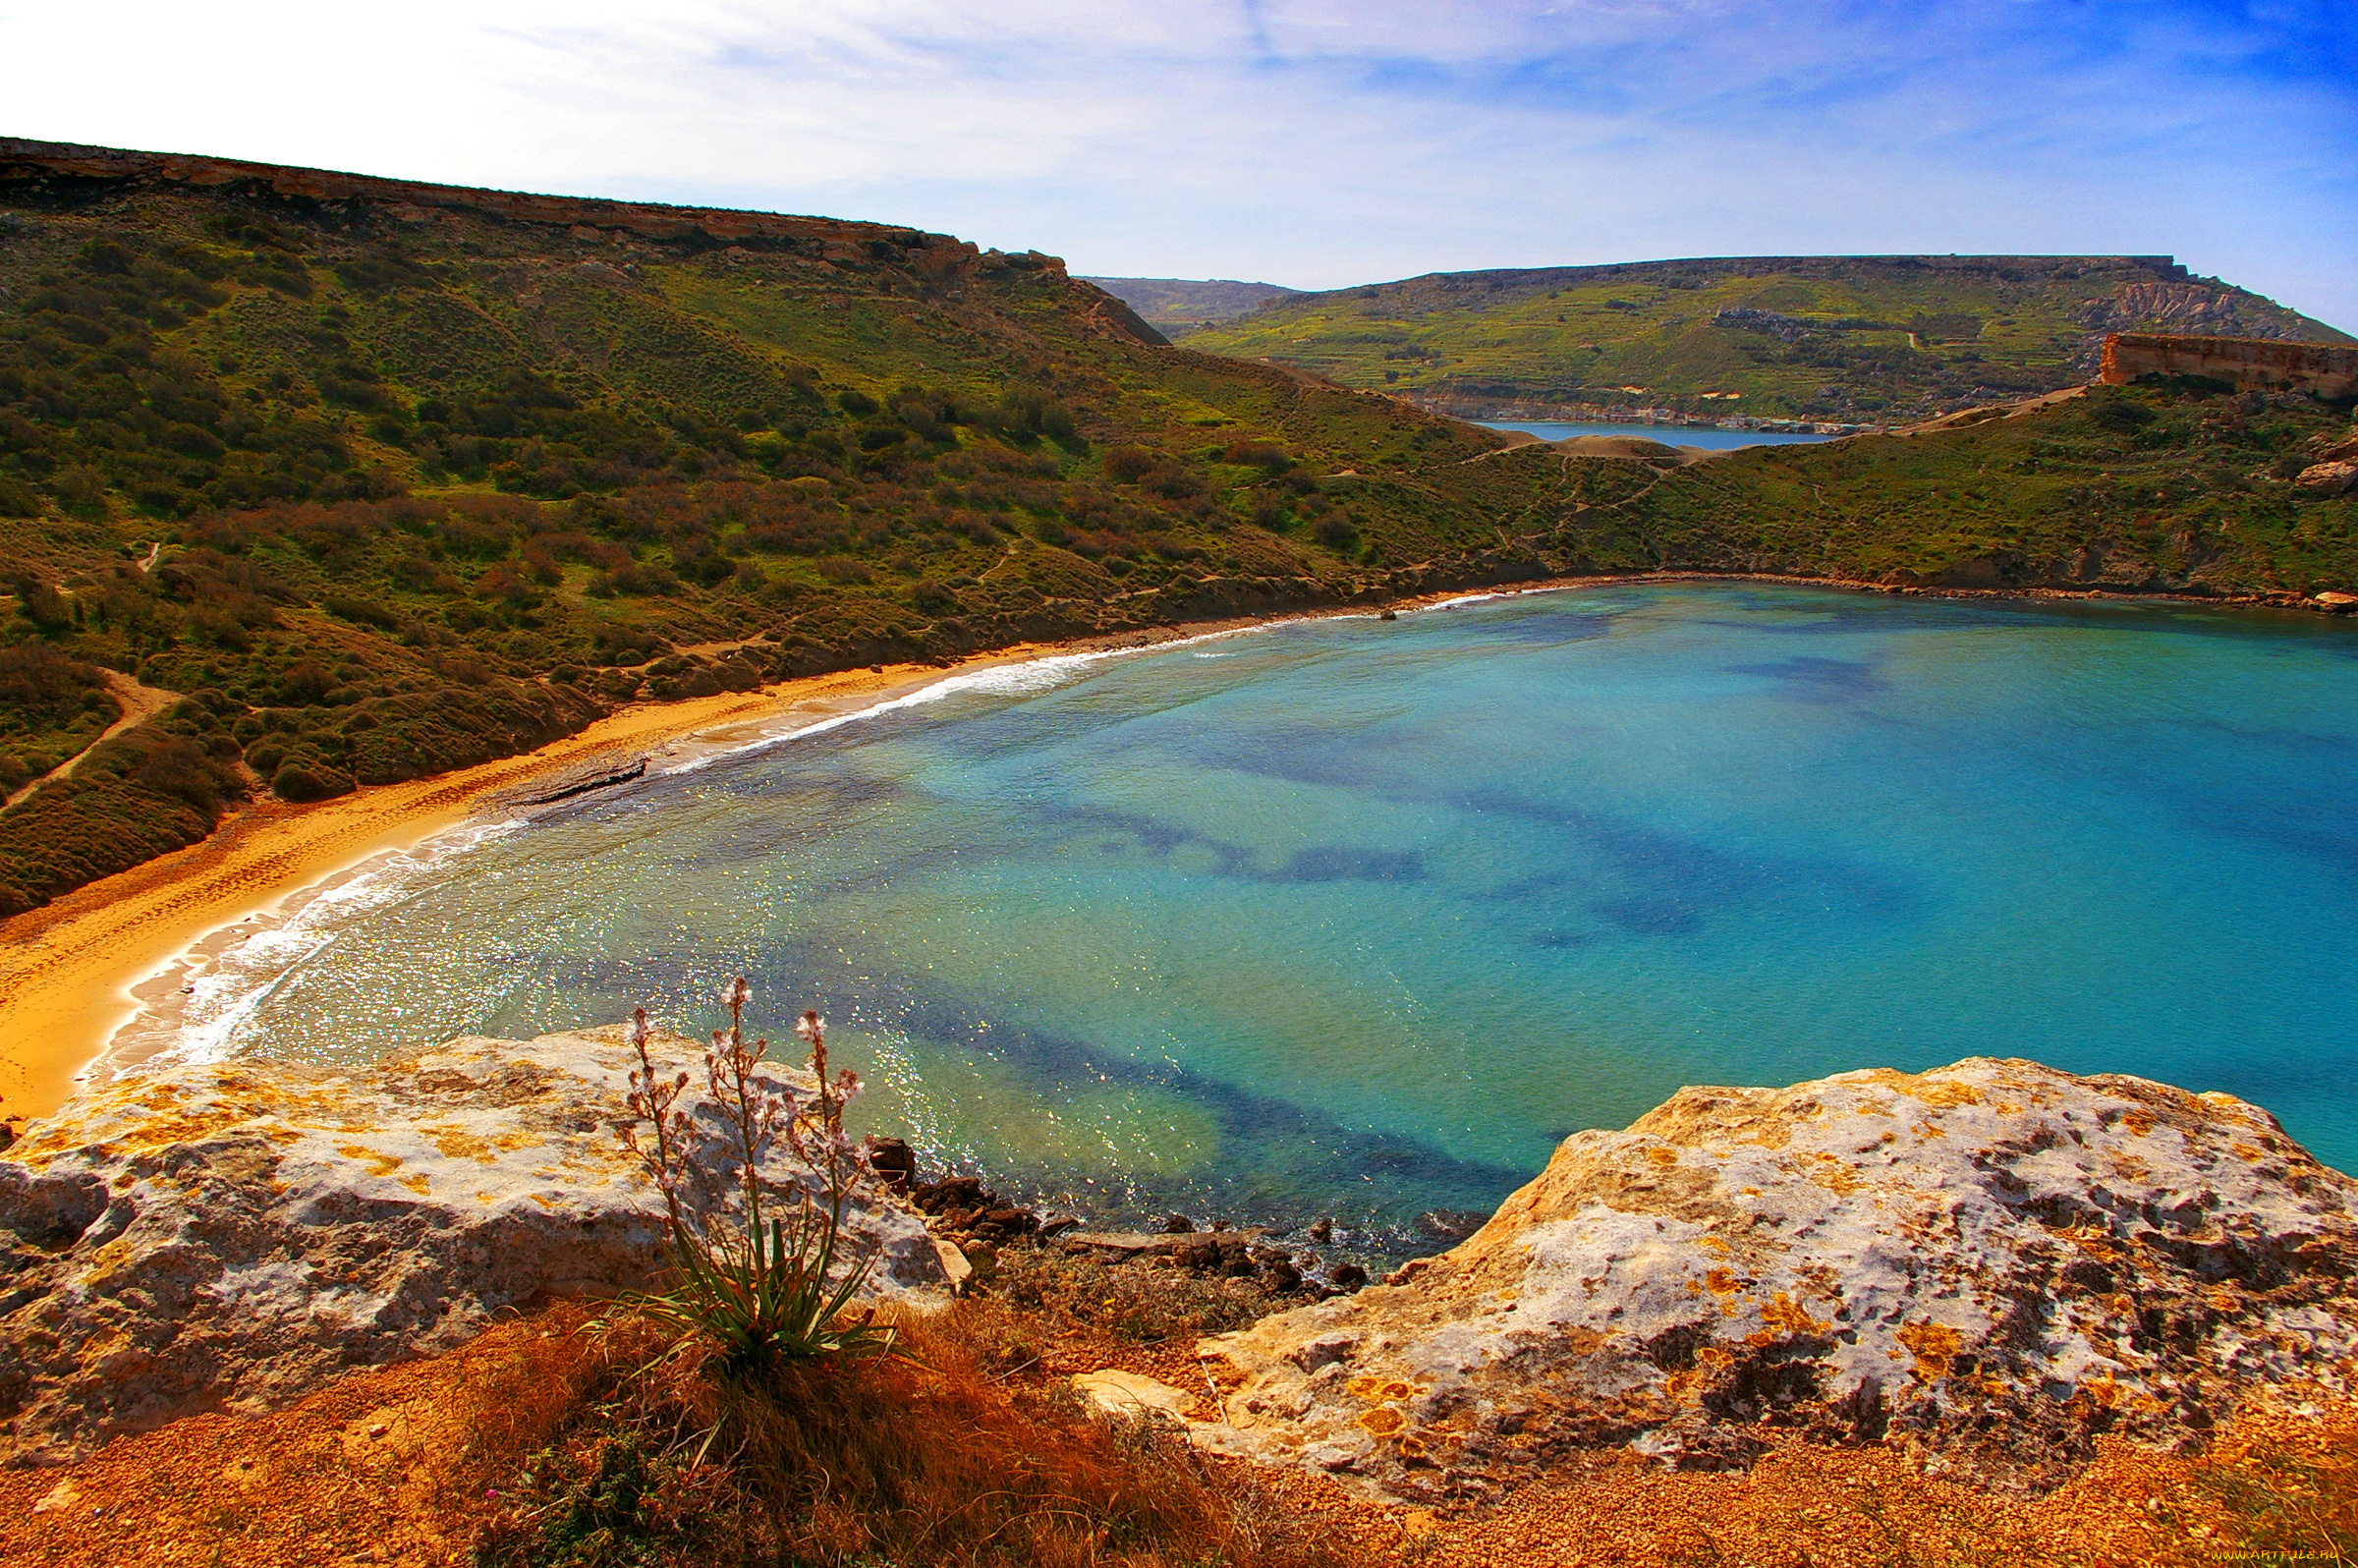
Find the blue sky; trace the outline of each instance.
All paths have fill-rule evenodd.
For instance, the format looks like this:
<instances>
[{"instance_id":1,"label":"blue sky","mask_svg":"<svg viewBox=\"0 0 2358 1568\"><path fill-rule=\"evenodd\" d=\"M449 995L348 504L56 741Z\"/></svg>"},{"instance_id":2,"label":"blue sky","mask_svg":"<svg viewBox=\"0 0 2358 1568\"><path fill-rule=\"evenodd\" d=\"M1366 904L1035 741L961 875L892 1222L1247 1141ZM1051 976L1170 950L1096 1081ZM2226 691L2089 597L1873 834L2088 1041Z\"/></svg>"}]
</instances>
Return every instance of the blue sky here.
<instances>
[{"instance_id":1,"label":"blue sky","mask_svg":"<svg viewBox=\"0 0 2358 1568\"><path fill-rule=\"evenodd\" d=\"M82 6L0 0L0 59L10 66L6 134L232 155L472 184L803 211L897 222L1066 256L1077 272L1254 278L1319 288L1436 270L1715 254L1955 252L2161 252L2358 330L2358 0L2230 4L2184 0L1575 0L1549 4L1309 0L1049 0L620 4L607 0L421 0L401 7L253 3Z\"/></svg>"}]
</instances>

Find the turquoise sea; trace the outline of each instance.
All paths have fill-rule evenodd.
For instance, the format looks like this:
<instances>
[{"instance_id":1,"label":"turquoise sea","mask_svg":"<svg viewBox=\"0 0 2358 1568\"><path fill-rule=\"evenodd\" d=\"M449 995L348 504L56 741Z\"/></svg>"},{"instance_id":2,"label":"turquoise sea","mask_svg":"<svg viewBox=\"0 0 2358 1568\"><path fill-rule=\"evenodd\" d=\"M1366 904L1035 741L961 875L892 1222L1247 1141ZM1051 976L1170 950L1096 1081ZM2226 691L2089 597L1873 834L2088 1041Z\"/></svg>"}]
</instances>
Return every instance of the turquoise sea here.
<instances>
[{"instance_id":1,"label":"turquoise sea","mask_svg":"<svg viewBox=\"0 0 2358 1568\"><path fill-rule=\"evenodd\" d=\"M2235 1092L2274 1109L2324 1159L2358 1169L2358 629L2308 617L2163 605L1913 600L1757 585L1654 585L1496 597L1400 617L1312 620L1144 652L995 671L939 697L645 783L326 898L198 987L201 1048L325 1059L475 1031L515 1035L621 1018L640 1001L696 1032L711 1025L710 986L742 966L772 1031L814 1004L875 1088L862 1113L948 1160L1108 1216L1172 1208L1282 1223L1330 1213L1412 1242L1420 1211L1488 1209L1575 1128L1624 1124L1685 1083L1775 1085L1845 1069L2004 1054Z\"/></svg>"},{"instance_id":2,"label":"turquoise sea","mask_svg":"<svg viewBox=\"0 0 2358 1568\"><path fill-rule=\"evenodd\" d=\"M1636 436L1668 444L1700 447L1711 450L1728 450L1755 445L1799 444L1819 442L1835 438L1815 434L1753 431L1711 427L1693 427L1608 422L1497 421L1475 421L1490 429L1523 431L1552 442L1580 435Z\"/></svg>"}]
</instances>

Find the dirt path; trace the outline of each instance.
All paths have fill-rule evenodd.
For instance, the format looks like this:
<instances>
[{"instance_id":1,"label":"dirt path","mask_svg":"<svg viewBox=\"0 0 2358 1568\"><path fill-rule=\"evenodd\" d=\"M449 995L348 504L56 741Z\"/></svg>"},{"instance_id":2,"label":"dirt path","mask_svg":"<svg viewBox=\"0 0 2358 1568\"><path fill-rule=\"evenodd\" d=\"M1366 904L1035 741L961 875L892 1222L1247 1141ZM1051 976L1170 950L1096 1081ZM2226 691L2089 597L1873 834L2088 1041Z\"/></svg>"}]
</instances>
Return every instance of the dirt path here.
<instances>
[{"instance_id":1,"label":"dirt path","mask_svg":"<svg viewBox=\"0 0 2358 1568\"><path fill-rule=\"evenodd\" d=\"M10 794L0 805L0 811L16 806L47 782L69 776L96 746L151 717L181 699L182 694L143 686L134 678L110 669L101 669L107 691L119 702L122 715L84 750Z\"/></svg>"}]
</instances>

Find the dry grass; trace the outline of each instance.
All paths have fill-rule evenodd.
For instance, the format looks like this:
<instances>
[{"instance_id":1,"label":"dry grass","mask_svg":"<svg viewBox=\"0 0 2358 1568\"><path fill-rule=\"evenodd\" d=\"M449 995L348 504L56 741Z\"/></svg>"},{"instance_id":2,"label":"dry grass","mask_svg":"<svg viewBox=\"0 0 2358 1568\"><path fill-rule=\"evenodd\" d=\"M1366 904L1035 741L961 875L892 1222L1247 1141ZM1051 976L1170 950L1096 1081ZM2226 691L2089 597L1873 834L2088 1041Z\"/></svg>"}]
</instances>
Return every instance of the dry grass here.
<instances>
[{"instance_id":1,"label":"dry grass","mask_svg":"<svg viewBox=\"0 0 2358 1568\"><path fill-rule=\"evenodd\" d=\"M632 1319L581 1323L519 1342L509 1357L481 1367L466 1397L473 1440L454 1477L453 1506L467 1497L489 1509L475 1558L481 1568L606 1568L610 1565L938 1565L942 1568L1172 1568L1218 1563L1239 1568L1317 1568L1326 1559L1277 1528L1263 1488L1219 1475L1172 1435L1143 1428L1112 1428L1089 1419L1065 1396L996 1365L1008 1327L987 1305L902 1325L916 1363L843 1358L789 1364L758 1383L732 1382L681 1356L662 1360L663 1337Z\"/></svg>"},{"instance_id":2,"label":"dry grass","mask_svg":"<svg viewBox=\"0 0 2358 1568\"><path fill-rule=\"evenodd\" d=\"M2345 1404L2330 1408L2322 1419L2260 1415L2236 1424L2212 1453L2192 1468L2187 1527L2200 1530L2205 1512L2214 1516L2213 1537L2220 1542L2221 1555L2245 1561L2297 1561L2347 1568L2358 1563L2358 1409Z\"/></svg>"},{"instance_id":3,"label":"dry grass","mask_svg":"<svg viewBox=\"0 0 2358 1568\"><path fill-rule=\"evenodd\" d=\"M986 1297L911 1329L927 1366L833 1365L777 1391L699 1464L692 1441L720 1411L712 1387L684 1370L635 1383L642 1329L591 1336L584 1309L559 1307L440 1358L356 1372L291 1408L261 1416L204 1415L115 1443L64 1471L0 1471L0 1568L314 1568L342 1564L562 1568L775 1563L870 1568L990 1564L1262 1568L2199 1568L2260 1561L2349 1564L2358 1524L2358 1403L2323 1401L2324 1414L2247 1414L2204 1457L2176 1458L2113 1439L2085 1474L2046 1497L2020 1497L1923 1474L1900 1449L1780 1446L1747 1474L1680 1474L1612 1454L1571 1466L1492 1508L1426 1514L1368 1504L1319 1474L1259 1471L1091 1423L1059 1393L1069 1372L1113 1364L1184 1384L1197 1370L1187 1343L1137 1344Z\"/></svg>"},{"instance_id":4,"label":"dry grass","mask_svg":"<svg viewBox=\"0 0 2358 1568\"><path fill-rule=\"evenodd\" d=\"M1013 1247L1001 1253L992 1291L1043 1333L1081 1332L1131 1345L1191 1344L1201 1336L1240 1328L1273 1313L1312 1303L1315 1297L1274 1295L1255 1279L1200 1277L1174 1268L1132 1263L1110 1264L1095 1254L1067 1255L1052 1247Z\"/></svg>"}]
</instances>

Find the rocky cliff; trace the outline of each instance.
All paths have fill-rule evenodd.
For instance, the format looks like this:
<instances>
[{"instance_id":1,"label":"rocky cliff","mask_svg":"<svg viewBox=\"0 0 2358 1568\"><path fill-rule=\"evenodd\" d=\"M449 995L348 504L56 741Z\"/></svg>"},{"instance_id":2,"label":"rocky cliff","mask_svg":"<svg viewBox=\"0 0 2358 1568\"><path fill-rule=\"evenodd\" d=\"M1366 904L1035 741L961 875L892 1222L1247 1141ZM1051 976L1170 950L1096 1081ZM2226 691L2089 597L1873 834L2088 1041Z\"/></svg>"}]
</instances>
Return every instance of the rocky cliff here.
<instances>
[{"instance_id":1,"label":"rocky cliff","mask_svg":"<svg viewBox=\"0 0 2358 1568\"><path fill-rule=\"evenodd\" d=\"M1289 1313L1205 1344L1236 1372L1222 1423L1197 1428L1204 1442L1267 1461L1316 1467L1394 1497L1481 1498L1581 1451L1621 1450L1688 1468L1742 1467L1779 1436L1905 1443L1933 1468L1964 1467L1997 1483L2033 1486L2061 1479L2105 1432L2175 1445L2195 1441L2258 1392L2347 1387L2358 1362L2358 1182L2314 1160L2256 1105L2123 1076L2074 1077L2026 1061L1974 1058L1925 1075L1864 1070L1783 1089L1688 1089L1624 1131L1579 1133L1467 1243L1358 1296Z\"/></svg>"},{"instance_id":2,"label":"rocky cliff","mask_svg":"<svg viewBox=\"0 0 2358 1568\"><path fill-rule=\"evenodd\" d=\"M2099 379L2105 384L2125 385L2145 373L2201 376L2238 388L2304 391L2325 398L2345 398L2358 391L2358 348L2245 337L2152 333L2112 333L2104 340Z\"/></svg>"},{"instance_id":3,"label":"rocky cliff","mask_svg":"<svg viewBox=\"0 0 2358 1568\"><path fill-rule=\"evenodd\" d=\"M550 1294L601 1295L649 1284L663 1264L659 1203L616 1135L632 1056L617 1028L516 1041L469 1037L346 1073L272 1063L229 1063L141 1074L89 1093L34 1128L0 1159L0 1449L15 1464L68 1459L114 1435L208 1408L263 1409L307 1393L345 1370L451 1348L510 1312ZM872 1290L889 1296L940 1290L945 1263L914 1210L879 1194L861 1204L847 1222L880 1257ZM811 1172L781 1154L767 1173L781 1184L812 1184ZM678 1039L659 1043L658 1061L688 1066L696 1048Z\"/></svg>"}]
</instances>

